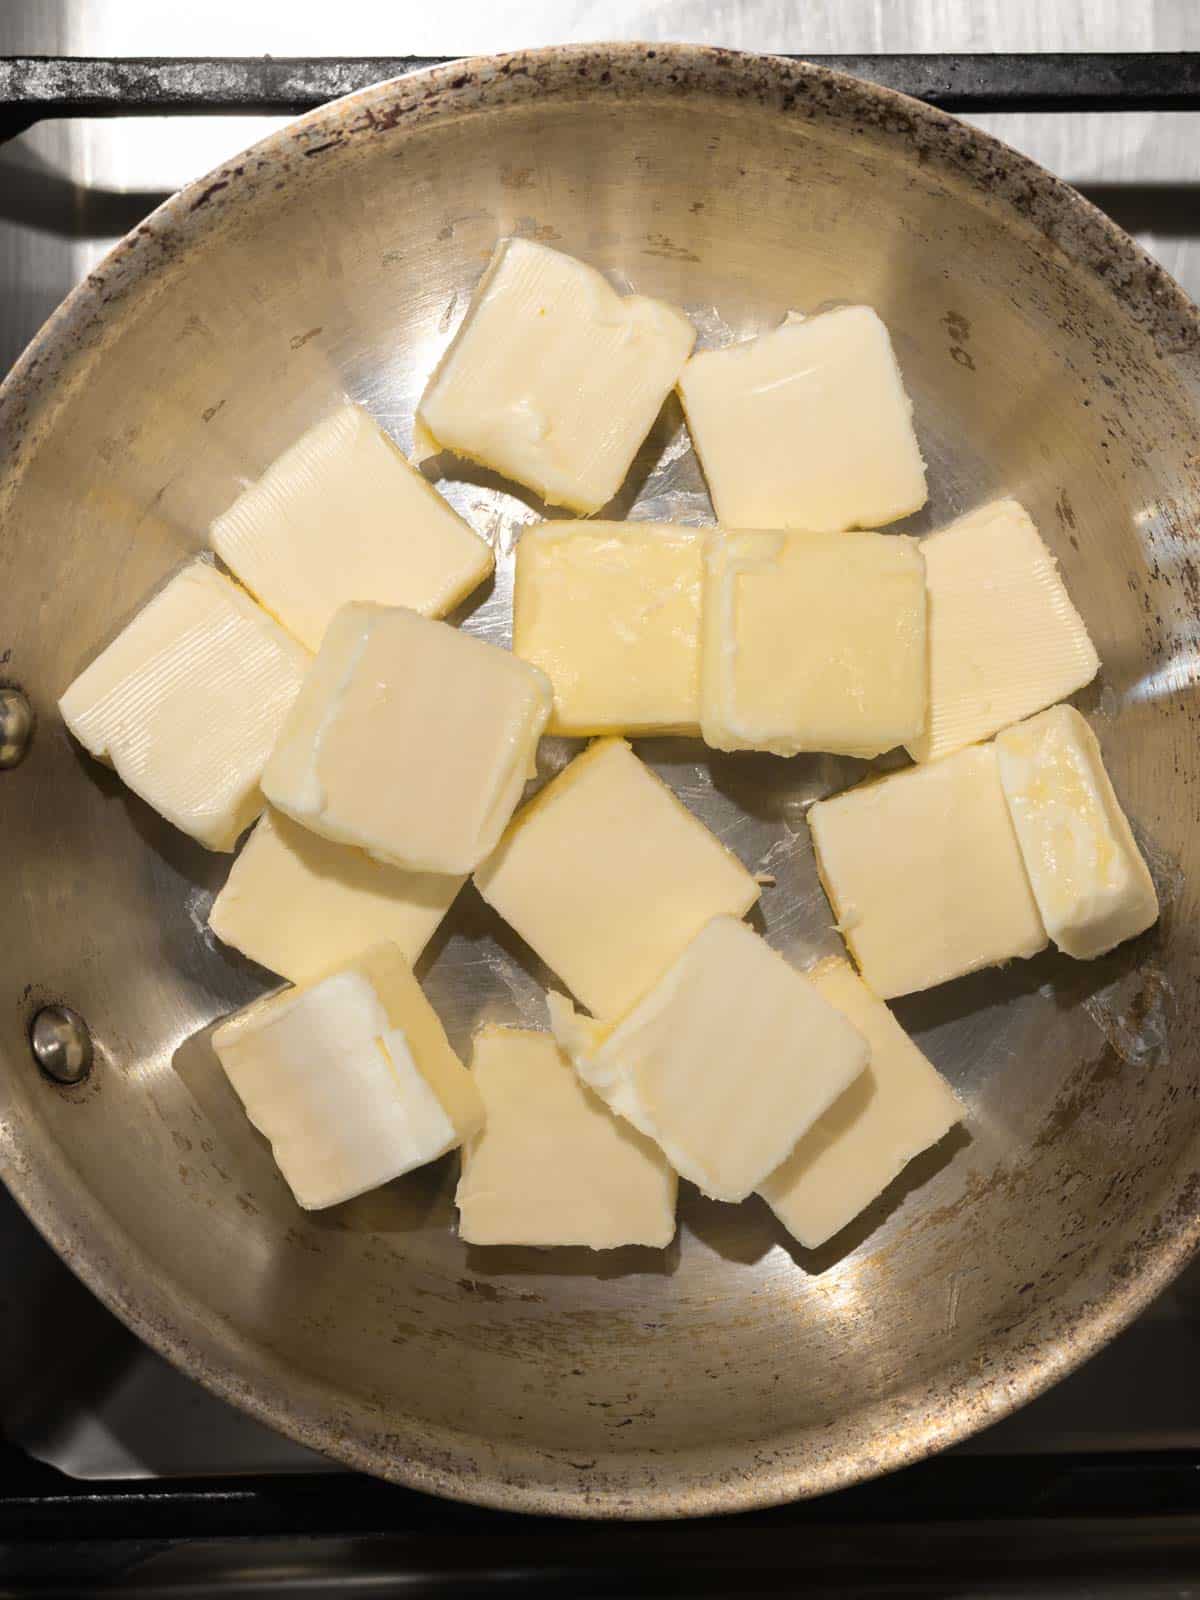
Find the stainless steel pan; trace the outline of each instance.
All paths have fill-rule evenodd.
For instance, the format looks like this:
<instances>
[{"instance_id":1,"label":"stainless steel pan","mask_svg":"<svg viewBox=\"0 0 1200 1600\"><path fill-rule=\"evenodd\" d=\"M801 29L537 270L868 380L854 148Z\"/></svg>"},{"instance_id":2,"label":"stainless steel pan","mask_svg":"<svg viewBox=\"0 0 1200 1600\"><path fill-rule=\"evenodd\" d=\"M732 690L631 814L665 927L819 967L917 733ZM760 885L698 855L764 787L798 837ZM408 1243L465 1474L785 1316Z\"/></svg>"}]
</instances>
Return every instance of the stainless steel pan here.
<instances>
[{"instance_id":1,"label":"stainless steel pan","mask_svg":"<svg viewBox=\"0 0 1200 1600\"><path fill-rule=\"evenodd\" d=\"M368 90L304 118L174 198L127 238L52 319L0 393L0 672L30 696L38 719L28 758L0 776L0 1168L35 1223L108 1305L189 1373L280 1429L355 1466L438 1492L507 1507L615 1516L703 1513L818 1493L910 1461L974 1431L1036 1393L1122 1328L1188 1257L1197 1235L1198 548L1193 531L1200 499L1200 327L1179 288L1078 195L1000 144L897 95L805 66L696 48L568 48L453 66ZM1047 956L903 1002L899 1014L971 1103L970 1134L920 1162L849 1235L815 1256L791 1246L759 1204L730 1209L686 1195L678 1244L667 1254L469 1250L453 1236L449 1162L325 1216L298 1212L219 1073L205 1029L271 981L204 937L204 912L228 865L179 836L71 745L53 708L65 684L164 576L202 544L207 523L299 430L348 392L409 443L414 400L498 234L546 239L694 312L709 340L767 327L788 308L862 299L893 328L932 473L924 528L1000 492L1025 500L1056 552L1105 662L1086 704L1155 871L1165 905L1158 929L1099 963ZM846 760L721 756L665 739L644 752L749 865L776 877L761 903L767 935L800 958L834 946L803 823L805 805L862 770ZM422 970L457 1043L482 1016L541 1019L537 966L468 891ZM708 504L676 412L666 411L621 508L705 519ZM534 509L478 474L444 487L498 546L500 575L467 625L504 638L512 539ZM56 1087L33 1064L26 1029L46 1002L67 1002L91 1025L96 1063L82 1086Z\"/></svg>"}]
</instances>

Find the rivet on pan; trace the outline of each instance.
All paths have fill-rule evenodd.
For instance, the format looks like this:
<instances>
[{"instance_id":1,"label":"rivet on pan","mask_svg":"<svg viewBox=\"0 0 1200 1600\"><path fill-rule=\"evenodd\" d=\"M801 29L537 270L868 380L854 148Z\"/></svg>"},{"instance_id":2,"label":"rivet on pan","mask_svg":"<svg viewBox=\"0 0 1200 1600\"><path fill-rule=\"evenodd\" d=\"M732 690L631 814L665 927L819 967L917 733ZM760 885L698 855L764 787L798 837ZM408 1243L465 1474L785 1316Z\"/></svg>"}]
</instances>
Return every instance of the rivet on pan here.
<instances>
[{"instance_id":1,"label":"rivet on pan","mask_svg":"<svg viewBox=\"0 0 1200 1600\"><path fill-rule=\"evenodd\" d=\"M17 766L26 754L33 730L33 715L28 699L19 689L7 688L0 690L0 770Z\"/></svg>"},{"instance_id":2,"label":"rivet on pan","mask_svg":"<svg viewBox=\"0 0 1200 1600\"><path fill-rule=\"evenodd\" d=\"M30 1031L31 1051L40 1070L54 1081L65 1084L78 1084L89 1074L93 1060L93 1048L90 1032L84 1020L72 1009L63 1005L50 1005L41 1009L34 1017Z\"/></svg>"}]
</instances>

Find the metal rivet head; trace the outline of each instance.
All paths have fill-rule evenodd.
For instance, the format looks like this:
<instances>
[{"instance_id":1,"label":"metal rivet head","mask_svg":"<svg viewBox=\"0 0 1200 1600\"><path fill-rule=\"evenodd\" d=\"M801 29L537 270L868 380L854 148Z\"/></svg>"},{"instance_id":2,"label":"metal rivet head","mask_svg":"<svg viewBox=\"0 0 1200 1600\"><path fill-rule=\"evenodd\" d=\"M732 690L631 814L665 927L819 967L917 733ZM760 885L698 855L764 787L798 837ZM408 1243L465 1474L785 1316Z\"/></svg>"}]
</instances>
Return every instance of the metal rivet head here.
<instances>
[{"instance_id":1,"label":"metal rivet head","mask_svg":"<svg viewBox=\"0 0 1200 1600\"><path fill-rule=\"evenodd\" d=\"M19 764L27 752L33 729L33 714L28 700L22 692L15 688L0 689L0 769L12 768Z\"/></svg>"},{"instance_id":2,"label":"metal rivet head","mask_svg":"<svg viewBox=\"0 0 1200 1600\"><path fill-rule=\"evenodd\" d=\"M43 1008L34 1017L30 1031L30 1045L35 1061L42 1072L57 1082L65 1084L78 1084L89 1074L93 1060L93 1045L87 1025L75 1011L63 1005L51 1005Z\"/></svg>"}]
</instances>

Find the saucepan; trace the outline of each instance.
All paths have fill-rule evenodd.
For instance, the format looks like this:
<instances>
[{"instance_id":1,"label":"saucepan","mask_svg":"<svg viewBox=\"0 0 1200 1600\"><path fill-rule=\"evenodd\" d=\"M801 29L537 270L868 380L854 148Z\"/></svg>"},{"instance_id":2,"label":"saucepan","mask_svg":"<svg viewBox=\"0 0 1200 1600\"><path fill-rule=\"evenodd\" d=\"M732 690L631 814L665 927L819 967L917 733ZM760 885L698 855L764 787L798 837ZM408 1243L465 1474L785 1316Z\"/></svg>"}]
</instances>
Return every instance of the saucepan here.
<instances>
[{"instance_id":1,"label":"saucepan","mask_svg":"<svg viewBox=\"0 0 1200 1600\"><path fill-rule=\"evenodd\" d=\"M990 137L894 93L803 64L696 47L559 48L447 66L368 89L304 117L175 196L118 245L49 322L0 391L0 681L26 695L35 719L25 758L0 773L0 1171L33 1222L108 1306L186 1372L285 1433L357 1468L460 1499L534 1511L642 1517L734 1510L823 1492L910 1462L969 1435L1042 1390L1119 1332L1186 1261L1200 1232L1197 645L1200 638L1200 321L1179 287L1079 195ZM274 982L207 935L204 914L229 865L176 832L73 746L54 709L64 687L163 579L203 545L208 523L302 430L348 394L410 446L414 405L498 236L546 240L601 266L615 282L686 306L710 344L840 300L874 305L892 330L929 468L931 503L905 528L918 533L1001 494L1023 501L1054 551L1104 664L1082 699L1158 884L1163 914L1152 931L1095 963L1050 953L898 1002L896 1013L968 1102L966 1131L916 1163L859 1222L818 1253L791 1244L761 1203L725 1207L688 1191L670 1251L475 1250L455 1236L449 1160L326 1214L298 1211L222 1075L208 1041L212 1023ZM807 842L806 806L859 777L863 764L826 757L727 756L664 738L640 752L765 880L760 927L800 962L838 947ZM419 972L459 1049L482 1019L543 1025L543 973L468 887ZM463 624L505 643L514 538L540 509L482 470L452 467L440 487L497 549L498 576ZM614 513L712 520L679 411L667 405ZM30 1025L47 1006L70 1007L71 1049L37 1035L46 1075L31 1049ZM25 730L6 695L14 759Z\"/></svg>"}]
</instances>

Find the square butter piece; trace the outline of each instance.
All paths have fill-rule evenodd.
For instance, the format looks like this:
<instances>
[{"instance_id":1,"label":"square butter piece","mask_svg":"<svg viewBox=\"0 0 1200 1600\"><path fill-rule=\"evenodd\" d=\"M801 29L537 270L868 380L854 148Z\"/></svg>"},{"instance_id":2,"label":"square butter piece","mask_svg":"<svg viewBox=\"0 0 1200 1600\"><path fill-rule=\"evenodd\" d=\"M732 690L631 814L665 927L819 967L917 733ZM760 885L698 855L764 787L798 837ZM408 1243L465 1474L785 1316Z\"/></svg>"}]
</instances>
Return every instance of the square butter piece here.
<instances>
[{"instance_id":1,"label":"square butter piece","mask_svg":"<svg viewBox=\"0 0 1200 1600\"><path fill-rule=\"evenodd\" d=\"M927 497L924 466L911 421L912 410L885 325L869 306L849 306L806 318L793 312L779 328L749 341L693 355L680 376L679 393L720 524L729 528L835 530L881 527L920 509Z\"/></svg>"},{"instance_id":2,"label":"square butter piece","mask_svg":"<svg viewBox=\"0 0 1200 1600\"><path fill-rule=\"evenodd\" d=\"M871 1049L867 1068L804 1135L789 1158L760 1186L760 1193L791 1234L806 1248L817 1248L836 1235L880 1195L914 1157L938 1143L962 1118L965 1110L952 1089L895 1020L889 1009L841 958L830 958L804 974L819 993L860 1031Z\"/></svg>"},{"instance_id":3,"label":"square butter piece","mask_svg":"<svg viewBox=\"0 0 1200 1600\"><path fill-rule=\"evenodd\" d=\"M381 860L419 872L465 874L493 849L533 771L537 743L550 711L552 689L542 673L504 650L407 609L352 604L337 612L263 775L263 791L275 807L326 838L365 849Z\"/></svg>"},{"instance_id":4,"label":"square butter piece","mask_svg":"<svg viewBox=\"0 0 1200 1600\"><path fill-rule=\"evenodd\" d=\"M294 984L308 981L347 963L362 950L384 942L394 945L413 966L465 881L464 875L418 873L379 862L360 849L325 839L278 811L268 807L247 839L209 913L208 926L219 939Z\"/></svg>"},{"instance_id":5,"label":"square butter piece","mask_svg":"<svg viewBox=\"0 0 1200 1600\"><path fill-rule=\"evenodd\" d=\"M1066 953L1078 959L1096 958L1149 927L1158 919L1157 892L1105 768L1097 739L1078 710L1061 704L999 734L996 741L1000 777L1039 910L1051 939Z\"/></svg>"},{"instance_id":6,"label":"square butter piece","mask_svg":"<svg viewBox=\"0 0 1200 1600\"><path fill-rule=\"evenodd\" d=\"M863 1071L870 1051L862 1034L752 929L734 917L718 917L708 924L644 998L591 1049L587 1025L576 1026L568 1001L552 996L551 1023L585 1083L643 1134L657 1141L677 1171L715 1200L743 1200L783 1162L806 1132Z\"/></svg>"},{"instance_id":7,"label":"square butter piece","mask_svg":"<svg viewBox=\"0 0 1200 1600\"><path fill-rule=\"evenodd\" d=\"M998 730L1073 694L1094 678L1100 661L1080 616L1069 597L1055 561L1023 506L1011 499L989 504L922 540L929 596L929 721L924 735L907 746L915 761L934 760L968 744L988 739Z\"/></svg>"},{"instance_id":8,"label":"square butter piece","mask_svg":"<svg viewBox=\"0 0 1200 1600\"><path fill-rule=\"evenodd\" d=\"M360 954L352 963L311 983L261 999L228 1018L212 1035L213 1047L251 1121L271 1143L275 1160L300 1206L310 1210L339 1204L433 1160L475 1133L483 1118L483 1106L473 1080L449 1046L439 1020L397 949L384 945Z\"/></svg>"},{"instance_id":9,"label":"square butter piece","mask_svg":"<svg viewBox=\"0 0 1200 1600\"><path fill-rule=\"evenodd\" d=\"M498 243L456 337L432 377L418 408L418 420L433 445L475 460L536 491L547 504L566 506L585 514L599 509L616 495L692 349L696 331L680 309L644 296L618 294L594 267L529 240L510 238Z\"/></svg>"},{"instance_id":10,"label":"square butter piece","mask_svg":"<svg viewBox=\"0 0 1200 1600\"><path fill-rule=\"evenodd\" d=\"M819 872L839 927L866 983L883 999L925 989L981 968L1036 954L1048 943L1002 790L994 745L974 746L930 765L905 770L813 805L808 812Z\"/></svg>"},{"instance_id":11,"label":"square butter piece","mask_svg":"<svg viewBox=\"0 0 1200 1600\"><path fill-rule=\"evenodd\" d=\"M209 542L221 559L272 614L311 650L316 651L335 612L346 602L361 601L404 606L432 618L446 614L489 575L495 565L490 547L450 507L363 409L347 404L300 436L210 527Z\"/></svg>"},{"instance_id":12,"label":"square butter piece","mask_svg":"<svg viewBox=\"0 0 1200 1600\"><path fill-rule=\"evenodd\" d=\"M524 531L517 545L513 621L513 652L543 669L554 688L554 706L547 732L565 735L620 733L698 733L699 714L700 628L703 532L665 523L543 523Z\"/></svg>"},{"instance_id":13,"label":"square butter piece","mask_svg":"<svg viewBox=\"0 0 1200 1600\"><path fill-rule=\"evenodd\" d=\"M871 758L913 738L925 726L927 685L925 572L917 541L905 537L864 532L714 532L706 539L701 698L702 731L706 743L722 750L763 749L785 756L812 750Z\"/></svg>"},{"instance_id":14,"label":"square butter piece","mask_svg":"<svg viewBox=\"0 0 1200 1600\"><path fill-rule=\"evenodd\" d=\"M742 916L758 898L759 889L750 873L638 758L624 741L599 740L573 761L517 814L496 851L474 874L479 892L597 1017L613 1020L627 1010L655 981L710 919L720 913Z\"/></svg>"},{"instance_id":15,"label":"square butter piece","mask_svg":"<svg viewBox=\"0 0 1200 1600\"><path fill-rule=\"evenodd\" d=\"M127 786L174 825L210 849L228 851L264 807L258 779L303 681L312 657L240 588L206 562L197 560L178 573L71 684L58 703L67 726L89 753L113 767Z\"/></svg>"},{"instance_id":16,"label":"square butter piece","mask_svg":"<svg viewBox=\"0 0 1200 1600\"><path fill-rule=\"evenodd\" d=\"M463 1147L461 1176L455 1199L460 1212L459 1237L473 1245L620 1247L630 1245L666 1247L674 1236L677 1178L658 1146L617 1116L582 1083L550 1034L488 1026L475 1035L471 1071L485 1109L485 1124Z\"/></svg>"}]
</instances>

